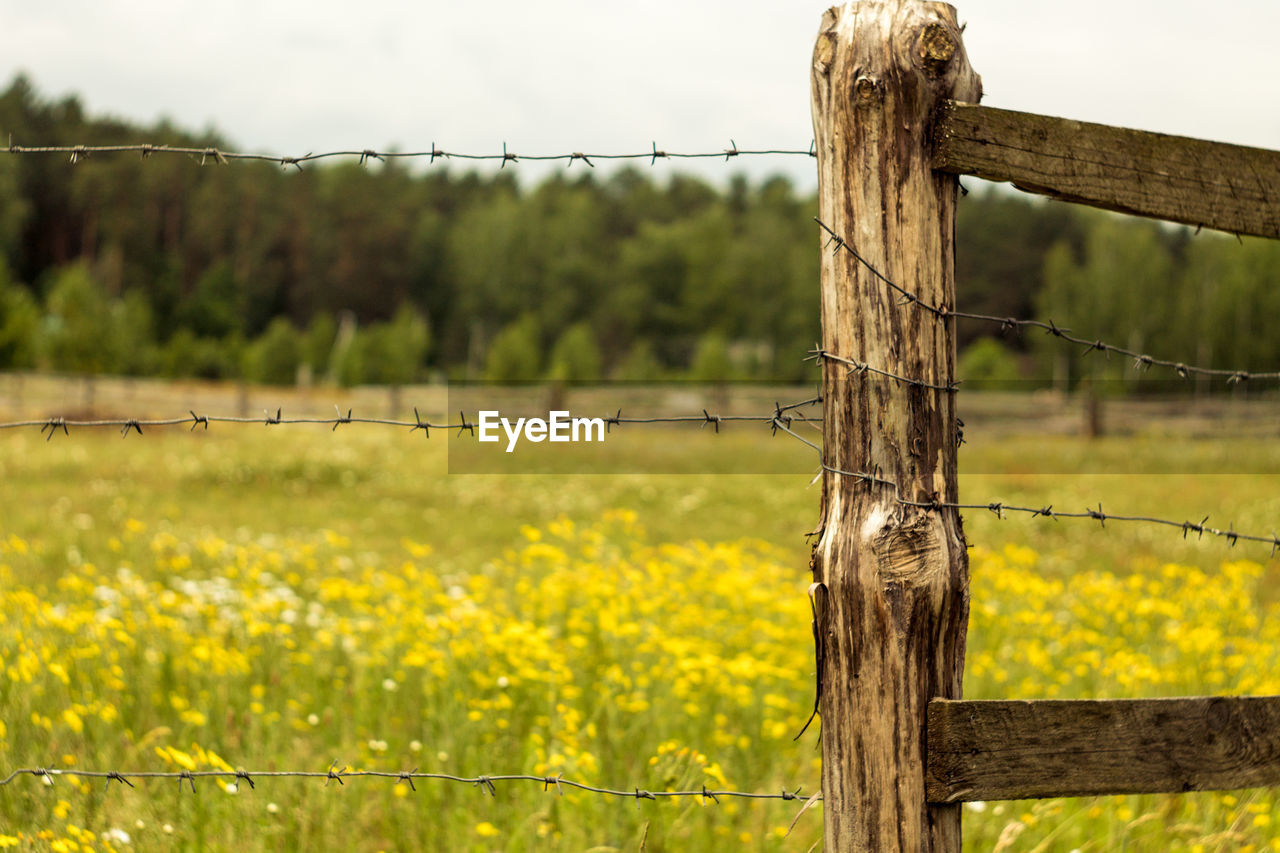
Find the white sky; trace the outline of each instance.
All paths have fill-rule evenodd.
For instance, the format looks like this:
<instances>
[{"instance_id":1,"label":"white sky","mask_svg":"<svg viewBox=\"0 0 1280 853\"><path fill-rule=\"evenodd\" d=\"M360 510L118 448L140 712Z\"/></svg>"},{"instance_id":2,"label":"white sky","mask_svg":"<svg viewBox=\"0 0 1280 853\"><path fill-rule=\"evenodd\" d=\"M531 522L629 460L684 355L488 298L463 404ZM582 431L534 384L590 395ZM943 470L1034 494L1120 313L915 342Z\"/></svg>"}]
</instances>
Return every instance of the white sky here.
<instances>
[{"instance_id":1,"label":"white sky","mask_svg":"<svg viewBox=\"0 0 1280 853\"><path fill-rule=\"evenodd\" d=\"M810 136L808 64L824 3L704 0L461 2L217 0L133 0L0 0L0 72L5 86L17 71L26 71L46 97L77 93L89 110L148 123L164 115L193 130L214 126L240 149L290 155L342 148L449 149L488 152L542 153L640 151L653 141L670 150L717 150L726 146L808 148ZM983 75L987 105L1280 149L1280 74L1276 70L1280 1L1226 0L1209 6L1188 0L1079 0L1049 4L1030 0L970 0L957 5L972 65ZM739 165L755 175L781 170L806 186L814 184L812 160L771 158ZM682 166L713 177L727 174L717 161ZM536 178L543 171L520 163L521 177Z\"/></svg>"}]
</instances>

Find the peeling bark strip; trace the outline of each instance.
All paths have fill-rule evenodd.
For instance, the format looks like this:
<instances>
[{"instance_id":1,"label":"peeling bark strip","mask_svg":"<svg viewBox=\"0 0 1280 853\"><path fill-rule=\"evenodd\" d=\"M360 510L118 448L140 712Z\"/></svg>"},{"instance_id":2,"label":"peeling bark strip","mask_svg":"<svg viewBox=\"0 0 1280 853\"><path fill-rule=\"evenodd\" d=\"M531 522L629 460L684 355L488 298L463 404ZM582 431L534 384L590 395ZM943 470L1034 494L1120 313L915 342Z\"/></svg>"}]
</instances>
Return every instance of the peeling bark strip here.
<instances>
[{"instance_id":1,"label":"peeling bark strip","mask_svg":"<svg viewBox=\"0 0 1280 853\"><path fill-rule=\"evenodd\" d=\"M946 105L935 131L934 168L957 174L968 174L996 181L1008 181L1025 191L1111 210L1244 234L1280 239L1280 152L959 103Z\"/></svg>"},{"instance_id":2,"label":"peeling bark strip","mask_svg":"<svg viewBox=\"0 0 1280 853\"><path fill-rule=\"evenodd\" d=\"M956 803L964 801L1220 790L1280 785L1280 697L1208 697L1137 700L933 701L929 708L927 790L930 801Z\"/></svg>"},{"instance_id":3,"label":"peeling bark strip","mask_svg":"<svg viewBox=\"0 0 1280 853\"><path fill-rule=\"evenodd\" d=\"M958 806L926 804L924 762L926 709L930 698L960 696L968 602L967 553L957 512L900 506L892 488L825 471L819 537L812 556L813 579L827 590L819 637L825 841L827 851L959 851L960 818ZM978 101L981 81L969 66L952 6L919 0L869 0L833 8L824 16L813 56L812 89L821 218L876 268L931 304L954 306L954 220L957 180L931 168L931 124L946 100ZM895 482L904 498L921 501L956 501L955 395L848 375L844 365L827 361L823 367L824 463L828 468L870 472ZM903 305L849 253L824 251L821 270L822 347L938 386L954 381L953 325Z\"/></svg>"}]
</instances>

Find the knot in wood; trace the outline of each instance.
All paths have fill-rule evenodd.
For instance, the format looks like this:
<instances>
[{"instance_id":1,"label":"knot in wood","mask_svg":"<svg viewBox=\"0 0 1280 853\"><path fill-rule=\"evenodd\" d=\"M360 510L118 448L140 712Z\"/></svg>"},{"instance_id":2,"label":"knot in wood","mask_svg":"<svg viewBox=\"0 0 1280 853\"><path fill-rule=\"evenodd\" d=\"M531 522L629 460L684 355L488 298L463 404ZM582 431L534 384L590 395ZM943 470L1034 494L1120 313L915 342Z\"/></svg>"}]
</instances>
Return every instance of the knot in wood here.
<instances>
[{"instance_id":1,"label":"knot in wood","mask_svg":"<svg viewBox=\"0 0 1280 853\"><path fill-rule=\"evenodd\" d=\"M944 72L958 50L959 43L952 33L945 25L935 22L925 26L921 32L917 47L917 53L925 73L931 77L938 77Z\"/></svg>"},{"instance_id":2,"label":"knot in wood","mask_svg":"<svg viewBox=\"0 0 1280 853\"><path fill-rule=\"evenodd\" d=\"M1225 701L1214 701L1221 697L1215 697L1208 701L1205 714L1206 723L1209 730L1214 733L1224 732L1232 722L1232 707L1230 703Z\"/></svg>"},{"instance_id":3,"label":"knot in wood","mask_svg":"<svg viewBox=\"0 0 1280 853\"><path fill-rule=\"evenodd\" d=\"M872 541L878 564L880 580L884 585L901 584L913 589L933 585L945 579L946 564L938 528L929 516L920 516L906 524L887 528L875 535Z\"/></svg>"},{"instance_id":4,"label":"knot in wood","mask_svg":"<svg viewBox=\"0 0 1280 853\"><path fill-rule=\"evenodd\" d=\"M882 90L876 76L863 74L858 76L855 80L853 88L856 103L860 106L868 106L882 98Z\"/></svg>"}]
</instances>

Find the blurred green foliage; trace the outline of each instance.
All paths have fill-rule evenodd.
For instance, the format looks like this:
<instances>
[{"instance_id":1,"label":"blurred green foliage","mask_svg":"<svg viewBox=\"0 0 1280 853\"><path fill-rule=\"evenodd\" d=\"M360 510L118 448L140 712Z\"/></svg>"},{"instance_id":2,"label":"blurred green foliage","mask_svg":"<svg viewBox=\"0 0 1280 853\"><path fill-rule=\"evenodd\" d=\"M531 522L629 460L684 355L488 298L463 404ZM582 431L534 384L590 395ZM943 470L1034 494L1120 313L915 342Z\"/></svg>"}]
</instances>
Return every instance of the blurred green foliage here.
<instances>
[{"instance_id":1,"label":"blurred green foliage","mask_svg":"<svg viewBox=\"0 0 1280 853\"><path fill-rule=\"evenodd\" d=\"M72 166L62 157L0 157L0 263L12 272L0 275L0 369L238 377L274 382L409 383L431 376L588 382L604 377L644 380L711 375L790 381L813 379L802 357L819 335L818 273L821 239L812 221L817 201L779 177L756 183L733 176L721 187L679 174L657 180L635 169L554 175L536 186L522 187L509 169L482 175L392 161L309 166L299 173L256 162L216 169L182 157L92 156ZM1280 364L1280 336L1266 334L1264 321L1280 314L1280 291L1269 285L1280 262L1280 244L1226 238L1024 197L989 187L961 199L956 235L959 306L969 312L1053 320L1079 334L1180 361L1255 370ZM0 125L20 145L137 143L232 148L219 134L87 116L76 98L46 99L21 75L0 94ZM1030 334L1002 339L1021 378L1072 384L1083 378L1128 378L1133 366L1067 352L1048 338ZM956 328L960 350L1001 332L995 324L964 322ZM985 343L968 361L970 368L995 352Z\"/></svg>"}]
</instances>

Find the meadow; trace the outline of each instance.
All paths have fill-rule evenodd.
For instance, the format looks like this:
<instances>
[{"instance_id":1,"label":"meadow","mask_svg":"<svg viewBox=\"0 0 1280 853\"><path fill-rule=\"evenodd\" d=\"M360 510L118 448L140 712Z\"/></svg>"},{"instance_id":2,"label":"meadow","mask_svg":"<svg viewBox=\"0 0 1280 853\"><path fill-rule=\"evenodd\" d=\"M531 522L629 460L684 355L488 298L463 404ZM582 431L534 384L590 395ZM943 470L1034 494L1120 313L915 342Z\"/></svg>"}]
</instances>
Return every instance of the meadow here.
<instances>
[{"instance_id":1,"label":"meadow","mask_svg":"<svg viewBox=\"0 0 1280 853\"><path fill-rule=\"evenodd\" d=\"M794 742L814 700L805 534L817 518L811 451L760 429L645 428L614 475L450 475L445 438L380 427L217 427L154 429L141 436L82 429L46 442L36 429L0 432L0 779L20 766L116 770L355 769L481 774L557 774L601 787L816 792L821 774L815 729ZM965 693L968 698L1118 697L1280 693L1280 564L1265 546L1185 539L1171 529L970 514L964 519L971 550L972 605ZM180 849L309 850L808 850L821 845L821 805L796 818L801 802L614 799L516 781L485 789L442 781L272 779L197 781L195 794L167 780L120 783L21 776L0 788L0 848L67 851ZM970 429L962 455L962 498L1201 519L1269 534L1280 514L1280 441L1143 434L1099 440ZM964 811L966 850L1280 851L1280 796L1256 791L969 804ZM724 474L777 454L794 474ZM666 471L685 465L699 474L644 473L644 461L661 452Z\"/></svg>"}]
</instances>

